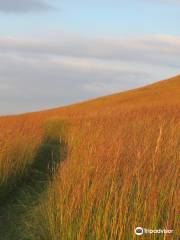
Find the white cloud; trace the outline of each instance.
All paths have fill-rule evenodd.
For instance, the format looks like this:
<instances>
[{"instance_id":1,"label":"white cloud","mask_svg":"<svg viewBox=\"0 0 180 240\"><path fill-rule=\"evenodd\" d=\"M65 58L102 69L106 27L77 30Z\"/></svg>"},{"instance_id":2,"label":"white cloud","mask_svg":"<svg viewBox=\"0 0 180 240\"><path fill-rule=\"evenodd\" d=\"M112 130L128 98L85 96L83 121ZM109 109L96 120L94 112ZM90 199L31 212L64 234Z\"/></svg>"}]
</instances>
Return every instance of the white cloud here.
<instances>
[{"instance_id":1,"label":"white cloud","mask_svg":"<svg viewBox=\"0 0 180 240\"><path fill-rule=\"evenodd\" d=\"M58 33L56 38L29 39L11 38L0 38L0 108L1 114L7 113L29 111L67 104L82 100L125 90L131 88L147 84L153 81L162 79L179 73L180 65L180 38L172 36L150 36L138 38L87 38L71 36L64 36L58 37Z\"/></svg>"},{"instance_id":2,"label":"white cloud","mask_svg":"<svg viewBox=\"0 0 180 240\"><path fill-rule=\"evenodd\" d=\"M155 62L161 64L166 64L170 63L179 64L180 46L180 37L172 36L165 36L152 36L135 38L98 38L68 37L62 37L55 40L49 39L29 39L7 38L0 38L0 49L5 52L9 51L23 54L28 55L53 55L75 57L90 58L110 60L120 60L137 61L150 61Z\"/></svg>"}]
</instances>

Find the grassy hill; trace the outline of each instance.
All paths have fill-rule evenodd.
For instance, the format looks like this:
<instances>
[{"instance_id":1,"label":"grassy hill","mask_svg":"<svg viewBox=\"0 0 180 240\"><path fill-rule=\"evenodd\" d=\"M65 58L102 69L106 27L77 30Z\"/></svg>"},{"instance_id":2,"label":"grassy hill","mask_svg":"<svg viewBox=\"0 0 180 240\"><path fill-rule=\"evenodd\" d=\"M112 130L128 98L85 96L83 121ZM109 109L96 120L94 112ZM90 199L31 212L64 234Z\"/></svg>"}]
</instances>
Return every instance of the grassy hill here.
<instances>
[{"instance_id":1,"label":"grassy hill","mask_svg":"<svg viewBox=\"0 0 180 240\"><path fill-rule=\"evenodd\" d=\"M155 235L144 234L140 239L177 239L179 232L178 228L180 207L179 194L180 185L179 181L180 163L180 76L137 89L61 108L38 112L0 118L0 240L61 240L73 240L77 239L100 240L128 240L137 238L134 233L134 229L138 226L151 229L174 229L174 233L170 235L159 234Z\"/></svg>"}]
</instances>

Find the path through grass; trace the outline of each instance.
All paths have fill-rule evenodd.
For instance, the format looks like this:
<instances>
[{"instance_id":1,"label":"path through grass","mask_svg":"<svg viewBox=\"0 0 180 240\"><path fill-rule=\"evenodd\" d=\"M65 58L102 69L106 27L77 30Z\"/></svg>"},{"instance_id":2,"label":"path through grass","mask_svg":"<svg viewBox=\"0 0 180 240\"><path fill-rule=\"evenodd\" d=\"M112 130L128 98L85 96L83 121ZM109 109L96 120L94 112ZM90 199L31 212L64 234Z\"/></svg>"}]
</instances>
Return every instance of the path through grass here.
<instances>
[{"instance_id":1,"label":"path through grass","mask_svg":"<svg viewBox=\"0 0 180 240\"><path fill-rule=\"evenodd\" d=\"M65 151L66 147L64 141L61 141L61 145L58 140L46 138L41 145L37 150L32 164L29 168L27 174L21 178L21 180L18 184L6 197L2 202L0 201L0 240L30 240L31 236L26 232L26 228L24 218L29 211L38 204L40 200L46 192L49 183L57 166L59 161L63 160L65 156Z\"/></svg>"}]
</instances>

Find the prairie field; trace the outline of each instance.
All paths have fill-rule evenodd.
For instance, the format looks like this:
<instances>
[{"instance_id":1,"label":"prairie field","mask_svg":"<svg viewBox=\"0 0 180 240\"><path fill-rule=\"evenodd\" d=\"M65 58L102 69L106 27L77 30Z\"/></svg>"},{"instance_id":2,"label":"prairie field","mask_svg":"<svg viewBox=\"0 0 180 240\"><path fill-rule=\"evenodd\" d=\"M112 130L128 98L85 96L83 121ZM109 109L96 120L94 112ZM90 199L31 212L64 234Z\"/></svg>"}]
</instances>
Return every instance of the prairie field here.
<instances>
[{"instance_id":1,"label":"prairie field","mask_svg":"<svg viewBox=\"0 0 180 240\"><path fill-rule=\"evenodd\" d=\"M180 75L145 87L61 108L38 112L11 116L0 117L0 240L130 240L139 239L166 240L170 239L177 240L180 235L180 111ZM172 234L145 234L136 237L134 230L137 226L149 229L170 229L174 230Z\"/></svg>"}]
</instances>

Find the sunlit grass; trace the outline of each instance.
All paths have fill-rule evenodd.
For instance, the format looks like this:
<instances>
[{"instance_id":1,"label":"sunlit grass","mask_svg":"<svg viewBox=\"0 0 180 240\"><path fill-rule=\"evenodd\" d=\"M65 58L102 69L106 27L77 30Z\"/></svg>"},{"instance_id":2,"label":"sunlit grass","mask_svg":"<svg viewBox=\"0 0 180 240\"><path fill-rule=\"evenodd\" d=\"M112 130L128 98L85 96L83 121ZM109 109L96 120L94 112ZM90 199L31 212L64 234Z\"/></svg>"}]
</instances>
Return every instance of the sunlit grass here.
<instances>
[{"instance_id":1,"label":"sunlit grass","mask_svg":"<svg viewBox=\"0 0 180 240\"><path fill-rule=\"evenodd\" d=\"M97 240L126 240L137 239L133 229L138 226L154 229L174 229L174 234L170 236L162 235L142 236L141 239L177 239L180 207L178 198L180 186L179 180L180 164L180 108L177 95L168 102L162 98L148 102L152 94L149 88L124 95L100 99L94 102L87 103L87 108L82 104L64 109L11 118L0 119L1 132L0 139L0 189L5 183L5 191L9 191L7 186L18 185L19 180L28 170L33 161L36 151L45 139L51 139L51 143L57 141L62 144L60 150L60 155L62 159L48 184L48 189L38 196L38 201L30 207L27 200L32 198L26 190L26 200L21 199L22 208L27 210L22 215L19 224L24 235L31 240L74 240L78 239ZM172 83L176 90L178 85ZM163 93L166 89L163 84ZM137 102L134 100L138 95ZM144 101L140 100L143 95Z\"/></svg>"},{"instance_id":2,"label":"sunlit grass","mask_svg":"<svg viewBox=\"0 0 180 240\"><path fill-rule=\"evenodd\" d=\"M123 115L118 118L113 118L92 119L80 122L78 127L72 129L68 144L70 152L65 162L61 163L59 169L59 173L51 184L47 196L41 203L36 211L34 217L38 224L30 226L29 231L34 233L34 239L38 238L36 226L50 239L54 240L63 239L135 239L134 228L138 226L155 229L164 228L178 230L178 223L175 219L179 209L178 192L178 187L180 132L180 123L175 117L164 114L153 115L151 110L139 119L139 112L131 114ZM163 239L164 236L157 237L154 239Z\"/></svg>"}]
</instances>

